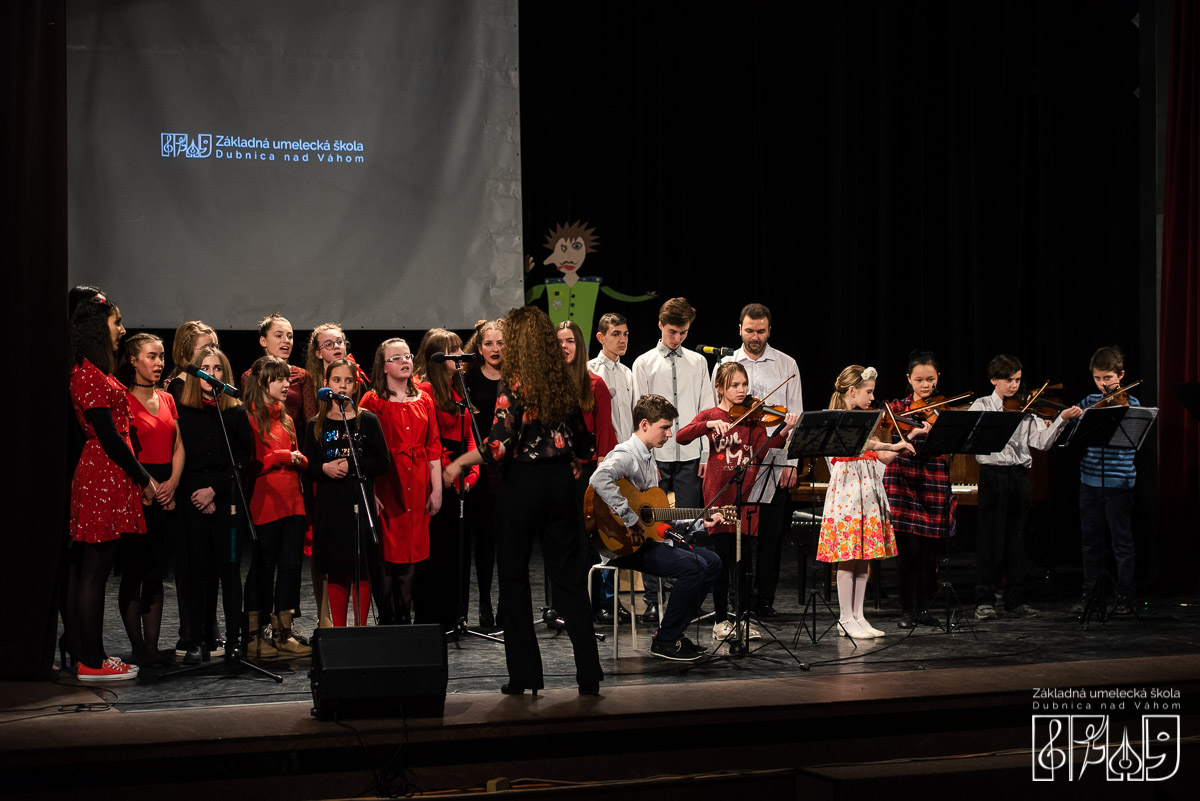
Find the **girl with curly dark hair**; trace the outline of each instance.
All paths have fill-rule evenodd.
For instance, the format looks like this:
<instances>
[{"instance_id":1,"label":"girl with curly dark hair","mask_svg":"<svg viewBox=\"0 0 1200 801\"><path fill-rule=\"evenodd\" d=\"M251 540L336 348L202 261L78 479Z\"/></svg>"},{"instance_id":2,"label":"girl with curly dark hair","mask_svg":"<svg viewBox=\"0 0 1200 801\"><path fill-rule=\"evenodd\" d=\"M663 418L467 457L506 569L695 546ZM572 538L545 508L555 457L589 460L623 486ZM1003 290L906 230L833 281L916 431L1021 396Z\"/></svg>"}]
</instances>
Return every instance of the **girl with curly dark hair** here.
<instances>
[{"instance_id":1,"label":"girl with curly dark hair","mask_svg":"<svg viewBox=\"0 0 1200 801\"><path fill-rule=\"evenodd\" d=\"M586 585L590 560L577 529L572 489L580 458L589 458L594 448L579 411L578 390L569 373L548 315L532 306L511 310L503 321L504 355L501 370L502 381L492 425L480 450L464 453L444 469L452 482L466 469L485 460L504 463L506 472L497 503L497 558L500 580L500 605L505 615L505 649L509 679L500 692L515 695L544 687L542 666L533 623L529 562L534 538L540 539L557 609L562 612L575 654L576 678L580 694L597 696L603 673L599 663Z\"/></svg>"}]
</instances>

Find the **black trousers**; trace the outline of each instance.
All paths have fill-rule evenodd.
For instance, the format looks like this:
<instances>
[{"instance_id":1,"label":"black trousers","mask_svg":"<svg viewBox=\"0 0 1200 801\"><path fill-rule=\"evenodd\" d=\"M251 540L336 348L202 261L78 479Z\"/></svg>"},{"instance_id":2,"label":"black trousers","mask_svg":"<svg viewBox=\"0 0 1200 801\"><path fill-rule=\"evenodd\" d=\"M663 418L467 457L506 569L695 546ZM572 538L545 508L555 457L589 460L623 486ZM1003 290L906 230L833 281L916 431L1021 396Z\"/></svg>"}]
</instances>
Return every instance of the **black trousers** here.
<instances>
[{"instance_id":1,"label":"black trousers","mask_svg":"<svg viewBox=\"0 0 1200 801\"><path fill-rule=\"evenodd\" d=\"M976 603L991 605L994 601L996 590L1004 586L1005 608L1012 609L1023 604L1023 581L1025 570L1023 534L1030 492L1028 469L1019 465L1004 467L981 465L978 502L977 571Z\"/></svg>"},{"instance_id":2,"label":"black trousers","mask_svg":"<svg viewBox=\"0 0 1200 801\"><path fill-rule=\"evenodd\" d=\"M442 505L438 513L431 518L429 526L429 557L415 565L413 600L416 624L439 624L444 632L452 631L457 625L458 590L463 571L460 564L459 495L455 488L444 489ZM466 536L466 520L461 535ZM470 563L464 556L462 562Z\"/></svg>"},{"instance_id":3,"label":"black trousers","mask_svg":"<svg viewBox=\"0 0 1200 801\"><path fill-rule=\"evenodd\" d=\"M510 682L528 689L543 688L543 672L534 624L529 565L534 539L540 541L556 609L563 615L574 652L577 683L590 683L603 679L586 586L590 560L579 532L574 499L574 484L569 462L533 464L513 462L498 495L496 548L500 595L505 624L505 652Z\"/></svg>"},{"instance_id":4,"label":"black trousers","mask_svg":"<svg viewBox=\"0 0 1200 801\"><path fill-rule=\"evenodd\" d=\"M939 552L945 545L942 539L926 537L910 532L896 530L896 534L901 607L902 611L918 614L927 610L929 602L933 594L935 567Z\"/></svg>"},{"instance_id":5,"label":"black trousers","mask_svg":"<svg viewBox=\"0 0 1200 801\"><path fill-rule=\"evenodd\" d=\"M202 514L186 497L176 504L182 520L184 547L177 556L180 563L185 561L190 590L186 611L189 633L193 641L198 642L215 637L215 631L208 628L216 598L210 594L215 585L210 579L214 574L219 576L223 592L222 601L226 623L225 637L232 643L237 641L242 607L242 590L240 572L240 553L242 542L249 536L244 517L239 514L235 533L228 510L228 503L218 503L213 514Z\"/></svg>"}]
</instances>

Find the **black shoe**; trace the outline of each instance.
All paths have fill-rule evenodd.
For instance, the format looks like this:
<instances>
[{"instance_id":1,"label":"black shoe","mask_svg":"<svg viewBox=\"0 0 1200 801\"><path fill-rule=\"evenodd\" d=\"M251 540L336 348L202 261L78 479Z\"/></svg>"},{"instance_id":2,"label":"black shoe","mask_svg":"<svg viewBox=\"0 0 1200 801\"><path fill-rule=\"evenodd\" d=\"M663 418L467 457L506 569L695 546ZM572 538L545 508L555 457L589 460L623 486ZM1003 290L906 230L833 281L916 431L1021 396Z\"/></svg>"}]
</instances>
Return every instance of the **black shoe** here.
<instances>
[{"instance_id":1,"label":"black shoe","mask_svg":"<svg viewBox=\"0 0 1200 801\"><path fill-rule=\"evenodd\" d=\"M194 645L191 640L178 640L175 647L175 653L177 657L181 657L186 656L187 653L193 649Z\"/></svg>"},{"instance_id":2,"label":"black shoe","mask_svg":"<svg viewBox=\"0 0 1200 801\"><path fill-rule=\"evenodd\" d=\"M702 655L707 654L707 648L702 647L694 643L685 635L681 635L680 642L681 648Z\"/></svg>"},{"instance_id":3,"label":"black shoe","mask_svg":"<svg viewBox=\"0 0 1200 801\"><path fill-rule=\"evenodd\" d=\"M479 616L479 624L481 628L494 628L496 624L495 616L490 608L486 609L481 609Z\"/></svg>"},{"instance_id":4,"label":"black shoe","mask_svg":"<svg viewBox=\"0 0 1200 801\"><path fill-rule=\"evenodd\" d=\"M1071 605L1069 609L1069 614L1082 614L1085 610L1088 599L1086 595Z\"/></svg>"},{"instance_id":5,"label":"black shoe","mask_svg":"<svg viewBox=\"0 0 1200 801\"><path fill-rule=\"evenodd\" d=\"M1128 615L1133 614L1133 600L1127 596L1118 596L1114 607L1111 613L1113 615Z\"/></svg>"},{"instance_id":6,"label":"black shoe","mask_svg":"<svg viewBox=\"0 0 1200 801\"><path fill-rule=\"evenodd\" d=\"M618 619L620 623L627 623L631 621L631 612L620 603L618 605Z\"/></svg>"},{"instance_id":7,"label":"black shoe","mask_svg":"<svg viewBox=\"0 0 1200 801\"><path fill-rule=\"evenodd\" d=\"M182 660L182 665L198 665L209 660L209 655L205 647L201 644L195 644L192 648L187 651Z\"/></svg>"},{"instance_id":8,"label":"black shoe","mask_svg":"<svg viewBox=\"0 0 1200 801\"><path fill-rule=\"evenodd\" d=\"M913 617L915 625L922 625L941 629L942 627L940 622L926 611L923 611Z\"/></svg>"},{"instance_id":9,"label":"black shoe","mask_svg":"<svg viewBox=\"0 0 1200 801\"><path fill-rule=\"evenodd\" d=\"M598 680L593 682L583 682L578 685L578 693L582 696L600 696L600 689Z\"/></svg>"},{"instance_id":10,"label":"black shoe","mask_svg":"<svg viewBox=\"0 0 1200 801\"><path fill-rule=\"evenodd\" d=\"M508 695L524 695L526 688L513 682L509 682L502 685L500 689L501 693ZM532 694L536 696L539 688L532 688Z\"/></svg>"},{"instance_id":11,"label":"black shoe","mask_svg":"<svg viewBox=\"0 0 1200 801\"><path fill-rule=\"evenodd\" d=\"M613 614L611 610L605 606L594 611L593 616L595 623L610 625L613 621Z\"/></svg>"},{"instance_id":12,"label":"black shoe","mask_svg":"<svg viewBox=\"0 0 1200 801\"><path fill-rule=\"evenodd\" d=\"M209 639L206 643L206 647L211 657L212 656L224 656L226 647L226 640L219 637L215 637Z\"/></svg>"},{"instance_id":13,"label":"black shoe","mask_svg":"<svg viewBox=\"0 0 1200 801\"><path fill-rule=\"evenodd\" d=\"M760 618L774 618L779 616L779 612L769 603L764 603L756 606L754 610L755 615Z\"/></svg>"},{"instance_id":14,"label":"black shoe","mask_svg":"<svg viewBox=\"0 0 1200 801\"><path fill-rule=\"evenodd\" d=\"M914 628L916 624L912 613L908 611L902 612L902 615L897 624L900 629L909 629Z\"/></svg>"},{"instance_id":15,"label":"black shoe","mask_svg":"<svg viewBox=\"0 0 1200 801\"><path fill-rule=\"evenodd\" d=\"M644 613L638 619L644 624L657 624L659 621L659 612L657 602L651 600L647 605Z\"/></svg>"},{"instance_id":16,"label":"black shoe","mask_svg":"<svg viewBox=\"0 0 1200 801\"><path fill-rule=\"evenodd\" d=\"M678 642L664 642L657 639L652 641L651 652L653 656L673 661L695 661L701 658L702 653L695 651L695 646L688 647L684 645L684 641L682 637Z\"/></svg>"}]
</instances>

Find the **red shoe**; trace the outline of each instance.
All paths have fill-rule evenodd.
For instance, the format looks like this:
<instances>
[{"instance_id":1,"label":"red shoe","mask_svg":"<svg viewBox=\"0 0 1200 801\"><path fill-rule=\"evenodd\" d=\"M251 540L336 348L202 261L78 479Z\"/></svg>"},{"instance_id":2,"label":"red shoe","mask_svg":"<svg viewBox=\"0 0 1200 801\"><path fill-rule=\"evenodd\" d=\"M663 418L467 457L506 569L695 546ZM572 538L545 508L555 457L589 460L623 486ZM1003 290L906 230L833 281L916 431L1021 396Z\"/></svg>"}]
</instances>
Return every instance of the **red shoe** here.
<instances>
[{"instance_id":1,"label":"red shoe","mask_svg":"<svg viewBox=\"0 0 1200 801\"><path fill-rule=\"evenodd\" d=\"M102 664L100 668L92 668L80 661L77 666L77 679L82 682L115 681L132 679L136 678L140 669L134 665L127 665L117 657L109 657Z\"/></svg>"}]
</instances>

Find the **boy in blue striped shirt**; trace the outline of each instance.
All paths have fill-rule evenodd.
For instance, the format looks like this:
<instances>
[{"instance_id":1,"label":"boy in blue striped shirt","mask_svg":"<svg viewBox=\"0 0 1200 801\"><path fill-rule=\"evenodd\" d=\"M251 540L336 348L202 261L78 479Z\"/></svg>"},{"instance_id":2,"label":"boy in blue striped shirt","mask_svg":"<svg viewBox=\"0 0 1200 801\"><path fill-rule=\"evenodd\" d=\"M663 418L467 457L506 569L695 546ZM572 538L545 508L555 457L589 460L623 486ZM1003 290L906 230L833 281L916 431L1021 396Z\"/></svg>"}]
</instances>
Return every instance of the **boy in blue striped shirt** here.
<instances>
[{"instance_id":1,"label":"boy in blue striped shirt","mask_svg":"<svg viewBox=\"0 0 1200 801\"><path fill-rule=\"evenodd\" d=\"M1092 592L1105 564L1105 535L1107 530L1117 568L1116 587L1117 603L1114 614L1130 613L1134 589L1134 544L1131 525L1134 487L1136 481L1135 450L1101 447L1088 447L1081 460L1080 509L1084 600L1071 608L1082 613L1087 596ZM1124 376L1124 354L1117 346L1099 348L1091 357L1090 368L1099 392L1090 394L1079 404L1086 408L1119 386ZM1139 406L1137 399L1130 395L1128 399L1131 406Z\"/></svg>"}]
</instances>

